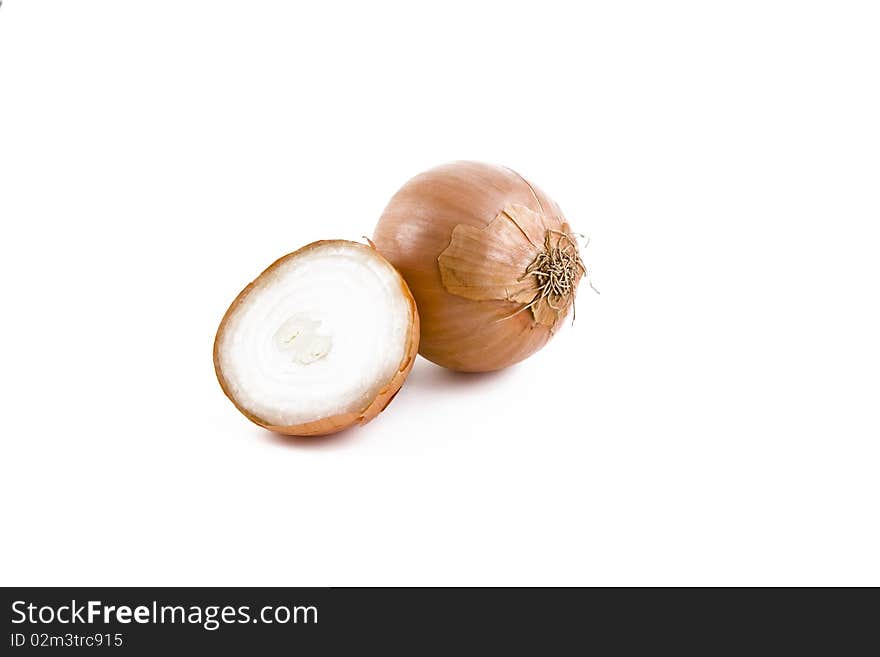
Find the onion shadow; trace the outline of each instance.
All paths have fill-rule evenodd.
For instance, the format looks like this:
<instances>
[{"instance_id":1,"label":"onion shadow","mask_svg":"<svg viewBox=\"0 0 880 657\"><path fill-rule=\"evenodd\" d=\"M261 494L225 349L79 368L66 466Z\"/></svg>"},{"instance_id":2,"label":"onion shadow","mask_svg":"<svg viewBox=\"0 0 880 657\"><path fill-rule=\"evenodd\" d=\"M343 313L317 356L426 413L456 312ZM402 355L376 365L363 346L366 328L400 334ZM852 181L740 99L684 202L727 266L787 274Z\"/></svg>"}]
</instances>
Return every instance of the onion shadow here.
<instances>
[{"instance_id":1,"label":"onion shadow","mask_svg":"<svg viewBox=\"0 0 880 657\"><path fill-rule=\"evenodd\" d=\"M510 375L515 366L488 372L459 372L442 367L423 358L419 357L405 384L408 390L449 391L456 389L469 389L490 385Z\"/></svg>"}]
</instances>

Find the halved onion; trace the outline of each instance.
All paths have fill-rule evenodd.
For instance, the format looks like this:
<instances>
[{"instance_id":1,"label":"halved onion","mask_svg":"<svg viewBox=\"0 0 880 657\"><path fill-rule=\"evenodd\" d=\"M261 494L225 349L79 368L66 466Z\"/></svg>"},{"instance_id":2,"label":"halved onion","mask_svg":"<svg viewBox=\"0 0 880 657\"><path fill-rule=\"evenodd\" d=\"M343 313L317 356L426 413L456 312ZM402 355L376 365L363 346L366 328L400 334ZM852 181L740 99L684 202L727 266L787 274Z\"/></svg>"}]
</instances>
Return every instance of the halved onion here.
<instances>
[{"instance_id":1,"label":"halved onion","mask_svg":"<svg viewBox=\"0 0 880 657\"><path fill-rule=\"evenodd\" d=\"M572 309L579 281L586 273L573 232L555 201L511 169L475 162L454 162L422 173L405 184L388 203L372 237L378 249L403 274L417 302L421 319L420 354L437 364L460 371L484 371L500 369L524 359L545 345Z\"/></svg>"},{"instance_id":2,"label":"halved onion","mask_svg":"<svg viewBox=\"0 0 880 657\"><path fill-rule=\"evenodd\" d=\"M284 434L305 436L327 434L370 421L390 403L412 368L419 342L419 319L414 300L401 275L374 248L342 239L315 242L277 260L238 295L224 316L214 342L214 361L216 374L225 394L246 417L263 427Z\"/></svg>"}]
</instances>

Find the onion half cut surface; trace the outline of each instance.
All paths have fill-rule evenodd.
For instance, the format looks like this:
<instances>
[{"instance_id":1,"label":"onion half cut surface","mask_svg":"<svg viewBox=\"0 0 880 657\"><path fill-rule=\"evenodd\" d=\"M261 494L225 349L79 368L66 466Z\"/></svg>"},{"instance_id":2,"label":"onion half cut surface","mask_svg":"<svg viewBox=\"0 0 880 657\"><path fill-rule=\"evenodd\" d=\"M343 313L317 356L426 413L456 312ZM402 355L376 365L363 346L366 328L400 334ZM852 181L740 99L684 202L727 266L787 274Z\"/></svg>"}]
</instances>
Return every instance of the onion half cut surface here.
<instances>
[{"instance_id":1,"label":"onion half cut surface","mask_svg":"<svg viewBox=\"0 0 880 657\"><path fill-rule=\"evenodd\" d=\"M276 261L240 293L225 314L214 342L214 368L223 391L241 412L252 421L274 432L291 435L324 435L370 421L384 409L398 391L412 367L418 349L419 320L415 302L407 286L395 268L373 248L343 239L314 242Z\"/></svg>"}]
</instances>

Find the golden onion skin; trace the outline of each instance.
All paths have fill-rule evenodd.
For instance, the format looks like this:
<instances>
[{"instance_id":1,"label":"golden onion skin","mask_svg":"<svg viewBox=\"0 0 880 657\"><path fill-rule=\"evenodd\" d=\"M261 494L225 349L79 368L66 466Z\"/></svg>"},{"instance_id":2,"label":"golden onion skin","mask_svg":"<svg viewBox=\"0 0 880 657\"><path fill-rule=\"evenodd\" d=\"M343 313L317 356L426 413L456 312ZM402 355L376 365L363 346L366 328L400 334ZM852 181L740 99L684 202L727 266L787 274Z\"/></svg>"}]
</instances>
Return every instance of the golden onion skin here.
<instances>
[{"instance_id":1,"label":"golden onion skin","mask_svg":"<svg viewBox=\"0 0 880 657\"><path fill-rule=\"evenodd\" d=\"M403 275L417 303L421 324L419 353L432 362L457 371L476 372L498 370L519 362L543 347L563 322L574 294L553 317L550 324L538 322L524 303L503 298L478 300L451 293L444 285L439 258L451 245L454 228L461 225L484 230L511 205L524 206L540 217L536 225L518 227L524 236L523 243L532 250L526 261L522 253L510 254L508 265L513 264L524 273L534 254L534 247L548 231L569 234L570 230L558 205L538 188L510 169L477 162L459 161L434 168L411 179L391 199L378 222L373 238L376 247ZM484 249L487 260L498 255L492 253L492 244L477 244L472 250Z\"/></svg>"}]
</instances>

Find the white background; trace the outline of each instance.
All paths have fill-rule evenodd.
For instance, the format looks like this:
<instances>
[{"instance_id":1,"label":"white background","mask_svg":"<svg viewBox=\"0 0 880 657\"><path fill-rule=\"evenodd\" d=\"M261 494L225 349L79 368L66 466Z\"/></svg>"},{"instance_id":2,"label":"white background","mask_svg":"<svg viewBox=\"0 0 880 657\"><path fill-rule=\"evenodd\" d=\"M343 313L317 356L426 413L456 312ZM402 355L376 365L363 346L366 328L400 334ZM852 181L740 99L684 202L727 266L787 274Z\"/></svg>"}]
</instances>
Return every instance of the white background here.
<instances>
[{"instance_id":1,"label":"white background","mask_svg":"<svg viewBox=\"0 0 880 657\"><path fill-rule=\"evenodd\" d=\"M876 3L836 2L295 2L7 0L0 9L0 219L2 223L0 581L7 585L443 585L880 584L880 420L880 266L880 16ZM527 362L496 375L455 376L421 359L393 405L370 425L328 439L284 440L252 425L221 395L210 355L216 326L233 296L275 258L316 239L368 236L389 197L410 175L460 157L507 164L544 188L592 243L585 254L601 296L581 289L577 322Z\"/></svg>"}]
</instances>

